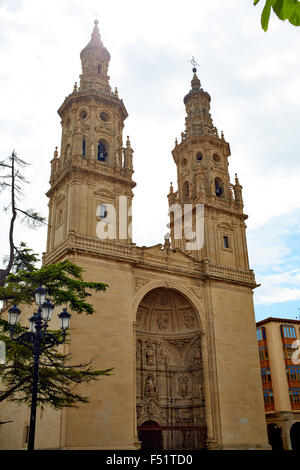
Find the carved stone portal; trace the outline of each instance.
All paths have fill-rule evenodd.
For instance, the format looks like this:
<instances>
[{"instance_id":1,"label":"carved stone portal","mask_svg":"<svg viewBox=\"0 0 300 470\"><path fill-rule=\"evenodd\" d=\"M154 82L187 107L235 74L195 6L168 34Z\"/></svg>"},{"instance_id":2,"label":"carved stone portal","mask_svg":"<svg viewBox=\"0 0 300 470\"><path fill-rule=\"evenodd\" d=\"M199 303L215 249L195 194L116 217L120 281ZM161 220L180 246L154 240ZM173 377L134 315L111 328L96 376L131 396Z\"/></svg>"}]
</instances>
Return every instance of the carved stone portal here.
<instances>
[{"instance_id":1,"label":"carved stone portal","mask_svg":"<svg viewBox=\"0 0 300 470\"><path fill-rule=\"evenodd\" d=\"M201 343L201 333L197 313L190 302L183 296L174 290L163 288L157 288L148 293L142 300L138 309L136 333L137 337L137 390L137 407L138 427L147 422L152 421L159 423L162 427L163 449L203 449L206 445L205 398L203 394L203 373Z\"/></svg>"}]
</instances>

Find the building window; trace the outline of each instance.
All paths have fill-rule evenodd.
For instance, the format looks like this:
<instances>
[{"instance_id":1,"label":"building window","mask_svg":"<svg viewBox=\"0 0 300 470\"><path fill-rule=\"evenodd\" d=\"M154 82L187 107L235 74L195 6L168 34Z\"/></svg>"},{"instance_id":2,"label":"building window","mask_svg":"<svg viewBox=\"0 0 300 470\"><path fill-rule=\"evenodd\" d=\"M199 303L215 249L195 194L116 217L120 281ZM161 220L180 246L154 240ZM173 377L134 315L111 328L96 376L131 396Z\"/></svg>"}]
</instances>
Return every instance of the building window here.
<instances>
[{"instance_id":1,"label":"building window","mask_svg":"<svg viewBox=\"0 0 300 470\"><path fill-rule=\"evenodd\" d=\"M286 368L287 377L288 381L300 381L300 367L296 367L290 366Z\"/></svg>"},{"instance_id":2,"label":"building window","mask_svg":"<svg viewBox=\"0 0 300 470\"><path fill-rule=\"evenodd\" d=\"M287 359L291 360L294 353L298 348L296 345L290 344L284 344L284 355L285 359Z\"/></svg>"},{"instance_id":3,"label":"building window","mask_svg":"<svg viewBox=\"0 0 300 470\"><path fill-rule=\"evenodd\" d=\"M290 325L281 325L281 333L284 338L287 338L296 339L296 334L295 327Z\"/></svg>"},{"instance_id":4,"label":"building window","mask_svg":"<svg viewBox=\"0 0 300 470\"><path fill-rule=\"evenodd\" d=\"M271 381L271 376L270 369L268 368L262 368L261 370L262 382L265 383L270 383Z\"/></svg>"},{"instance_id":5,"label":"building window","mask_svg":"<svg viewBox=\"0 0 300 470\"><path fill-rule=\"evenodd\" d=\"M82 151L82 155L85 156L86 154L86 142L84 138L83 140Z\"/></svg>"},{"instance_id":6,"label":"building window","mask_svg":"<svg viewBox=\"0 0 300 470\"><path fill-rule=\"evenodd\" d=\"M300 402L300 388L293 388L289 390L290 400L292 404L295 403L299 404Z\"/></svg>"},{"instance_id":7,"label":"building window","mask_svg":"<svg viewBox=\"0 0 300 470\"><path fill-rule=\"evenodd\" d=\"M99 161L105 161L107 157L108 153L107 154L106 146L104 142L100 140L98 144L98 151L97 156Z\"/></svg>"},{"instance_id":8,"label":"building window","mask_svg":"<svg viewBox=\"0 0 300 470\"><path fill-rule=\"evenodd\" d=\"M223 236L223 245L225 249L228 249L229 247L229 240L228 236Z\"/></svg>"},{"instance_id":9,"label":"building window","mask_svg":"<svg viewBox=\"0 0 300 470\"><path fill-rule=\"evenodd\" d=\"M265 329L264 327L261 327L257 328L257 340L260 341L267 339L266 338Z\"/></svg>"},{"instance_id":10,"label":"building window","mask_svg":"<svg viewBox=\"0 0 300 470\"><path fill-rule=\"evenodd\" d=\"M224 191L223 184L222 180L218 177L216 178L215 179L215 193L217 197L220 197L223 193Z\"/></svg>"},{"instance_id":11,"label":"building window","mask_svg":"<svg viewBox=\"0 0 300 470\"><path fill-rule=\"evenodd\" d=\"M99 73L101 73L101 64L98 64L97 71Z\"/></svg>"},{"instance_id":12,"label":"building window","mask_svg":"<svg viewBox=\"0 0 300 470\"><path fill-rule=\"evenodd\" d=\"M268 355L268 350L267 346L263 346L265 347L260 347L259 349L259 353L260 361L264 361L269 360Z\"/></svg>"},{"instance_id":13,"label":"building window","mask_svg":"<svg viewBox=\"0 0 300 470\"><path fill-rule=\"evenodd\" d=\"M274 403L274 399L273 390L271 389L267 389L269 390L264 390L264 401L265 405L273 405Z\"/></svg>"},{"instance_id":14,"label":"building window","mask_svg":"<svg viewBox=\"0 0 300 470\"><path fill-rule=\"evenodd\" d=\"M105 205L99 205L98 210L98 216L102 219L107 217L107 209Z\"/></svg>"}]
</instances>

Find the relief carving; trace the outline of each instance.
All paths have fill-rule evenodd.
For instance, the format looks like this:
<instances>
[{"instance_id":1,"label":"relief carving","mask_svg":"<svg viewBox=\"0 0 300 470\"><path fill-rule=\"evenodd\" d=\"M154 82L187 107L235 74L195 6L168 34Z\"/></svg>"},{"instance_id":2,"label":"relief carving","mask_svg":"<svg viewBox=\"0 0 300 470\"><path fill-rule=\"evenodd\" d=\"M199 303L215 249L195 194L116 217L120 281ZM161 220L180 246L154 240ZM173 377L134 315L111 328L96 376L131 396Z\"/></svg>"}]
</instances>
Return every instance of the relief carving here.
<instances>
[{"instance_id":1,"label":"relief carving","mask_svg":"<svg viewBox=\"0 0 300 470\"><path fill-rule=\"evenodd\" d=\"M151 365L150 366L154 364L154 351L152 342L148 341L146 347L146 361L147 365Z\"/></svg>"},{"instance_id":2,"label":"relief carving","mask_svg":"<svg viewBox=\"0 0 300 470\"><path fill-rule=\"evenodd\" d=\"M190 339L186 339L188 338L184 339L175 339L173 340L169 339L168 342L172 345L181 353L182 353L182 350L190 343Z\"/></svg>"},{"instance_id":3,"label":"relief carving","mask_svg":"<svg viewBox=\"0 0 300 470\"><path fill-rule=\"evenodd\" d=\"M145 396L157 396L158 394L158 388L156 384L155 383L154 378L152 374L149 374L147 378L146 384L145 387Z\"/></svg>"},{"instance_id":4,"label":"relief carving","mask_svg":"<svg viewBox=\"0 0 300 470\"><path fill-rule=\"evenodd\" d=\"M136 290L137 290L148 282L149 282L149 280L145 278L141 277L136 277L135 284L135 286Z\"/></svg>"},{"instance_id":5,"label":"relief carving","mask_svg":"<svg viewBox=\"0 0 300 470\"><path fill-rule=\"evenodd\" d=\"M185 327L189 329L193 329L195 325L195 316L193 311L191 310L184 312L184 323Z\"/></svg>"},{"instance_id":6,"label":"relief carving","mask_svg":"<svg viewBox=\"0 0 300 470\"><path fill-rule=\"evenodd\" d=\"M169 317L168 312L160 312L157 318L157 323L158 327L160 330L164 330L168 328L168 323Z\"/></svg>"},{"instance_id":7,"label":"relief carving","mask_svg":"<svg viewBox=\"0 0 300 470\"><path fill-rule=\"evenodd\" d=\"M188 430L184 431L183 430L182 448L185 449L192 449L193 447L193 439L192 432Z\"/></svg>"},{"instance_id":8,"label":"relief carving","mask_svg":"<svg viewBox=\"0 0 300 470\"><path fill-rule=\"evenodd\" d=\"M188 376L186 375L182 375L178 377L179 386L179 390L178 391L180 396L182 397L186 397L188 394Z\"/></svg>"}]
</instances>

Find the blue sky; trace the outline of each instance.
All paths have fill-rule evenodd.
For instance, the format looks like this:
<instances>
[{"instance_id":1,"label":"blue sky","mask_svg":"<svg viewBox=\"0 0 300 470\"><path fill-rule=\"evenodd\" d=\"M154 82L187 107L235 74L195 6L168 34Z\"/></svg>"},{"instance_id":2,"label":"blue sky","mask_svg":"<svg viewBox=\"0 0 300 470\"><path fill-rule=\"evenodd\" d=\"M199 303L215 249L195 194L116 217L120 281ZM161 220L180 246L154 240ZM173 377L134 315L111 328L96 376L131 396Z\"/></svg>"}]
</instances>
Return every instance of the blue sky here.
<instances>
[{"instance_id":1,"label":"blue sky","mask_svg":"<svg viewBox=\"0 0 300 470\"><path fill-rule=\"evenodd\" d=\"M135 190L133 234L137 245L149 245L162 242L167 229L167 196L170 181L176 181L176 170L171 154L175 139L184 129L185 112L183 98L190 88L191 67L188 61L194 55L200 66L197 71L203 87L211 96L211 111L214 122L219 131L223 130L231 149L229 170L232 182L236 171L243 186L245 210L249 216L247 233L250 263L261 286L255 290L254 298L257 320L270 316L286 316L292 318L299 315L300 301L300 239L300 204L299 189L300 173L299 142L300 90L299 29L280 21L272 14L268 32L264 33L260 26L260 15L263 4L254 8L252 0L189 0L142 1L63 0L42 1L34 0L0 0L0 156L5 158L15 147L20 157L32 163L26 174L31 182L23 202L24 207L34 207L47 217L47 200L45 193L49 186L50 161L55 147L60 145L60 123L57 110L81 73L79 53L89 40L96 13L103 42L112 55L109 72L112 89L117 86L129 113L123 136L129 135L134 152L135 180L138 184ZM45 249L46 230L30 231L19 225L18 237L41 254ZM7 221L2 214L1 255L7 250ZM5 198L1 194L1 207Z\"/></svg>"}]
</instances>

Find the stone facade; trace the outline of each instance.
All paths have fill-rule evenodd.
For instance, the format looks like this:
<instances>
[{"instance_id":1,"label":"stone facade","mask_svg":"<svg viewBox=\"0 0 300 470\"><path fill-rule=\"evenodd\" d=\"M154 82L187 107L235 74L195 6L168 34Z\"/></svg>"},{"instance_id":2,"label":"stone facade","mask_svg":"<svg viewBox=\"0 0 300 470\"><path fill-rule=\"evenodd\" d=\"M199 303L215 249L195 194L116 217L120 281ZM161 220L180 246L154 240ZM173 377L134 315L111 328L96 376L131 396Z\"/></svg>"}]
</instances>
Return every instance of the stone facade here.
<instances>
[{"instance_id":1,"label":"stone facade","mask_svg":"<svg viewBox=\"0 0 300 470\"><path fill-rule=\"evenodd\" d=\"M49 197L49 227L47 249L43 262L49 264L68 258L84 268L86 280L106 282L109 286L107 291L92 296L95 313L92 317L72 315L71 344L65 347L74 362L93 359L97 368L114 368L113 375L81 390L90 397L90 404L58 412L46 411L37 424L38 431L37 446L41 448L86 449L139 449L141 445L151 447L151 436L164 449L243 449L268 447L253 308L253 290L256 286L253 270L249 269L241 186L236 175L235 184L230 183L228 169L229 145L213 125L210 113L210 96L204 92L194 69L191 90L184 99L187 113L185 130L180 143L176 142L173 155L178 171L178 188L175 192L172 185L168 197L170 208L175 204L178 210L188 203L193 228L197 222L197 204L204 208L204 245L194 250L187 247L188 234L178 237L176 223L184 220L183 212L170 213L170 236L164 243L150 247L138 247L132 242L129 228L131 221L130 207L133 194L133 151L128 137L124 147L122 133L127 111L116 90L112 93L107 74L110 56L101 41L96 21L91 41L81 54L82 70L79 87L75 86L58 111L62 125L61 151L55 150L51 165ZM100 239L96 226L105 219L105 211L109 205L116 207L116 237ZM19 431L15 430L15 439L1 434L2 448L22 448L21 430L26 423L25 416L19 418Z\"/></svg>"}]
</instances>

